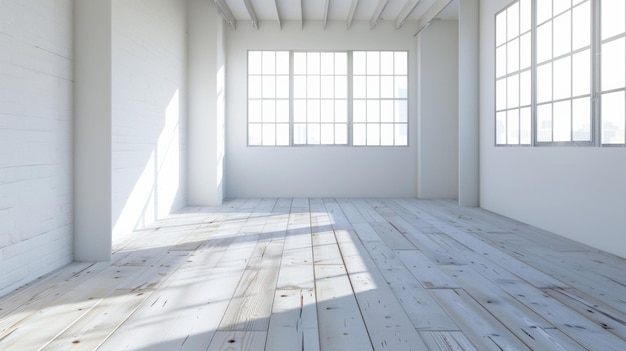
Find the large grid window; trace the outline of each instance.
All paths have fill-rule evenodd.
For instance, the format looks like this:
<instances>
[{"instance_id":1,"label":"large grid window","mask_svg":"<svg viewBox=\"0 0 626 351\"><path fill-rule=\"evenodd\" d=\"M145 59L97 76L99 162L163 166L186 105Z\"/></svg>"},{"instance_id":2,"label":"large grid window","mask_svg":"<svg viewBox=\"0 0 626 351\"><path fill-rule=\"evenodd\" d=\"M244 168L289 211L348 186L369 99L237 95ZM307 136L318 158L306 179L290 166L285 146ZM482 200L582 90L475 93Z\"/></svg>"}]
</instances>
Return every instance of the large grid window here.
<instances>
[{"instance_id":1,"label":"large grid window","mask_svg":"<svg viewBox=\"0 0 626 351\"><path fill-rule=\"evenodd\" d=\"M496 105L495 109L496 127L495 140L498 145L626 145L626 6L624 0L517 0L496 15L495 62Z\"/></svg>"},{"instance_id":2,"label":"large grid window","mask_svg":"<svg viewBox=\"0 0 626 351\"><path fill-rule=\"evenodd\" d=\"M354 145L407 145L407 52L400 52L354 51L353 56L353 141Z\"/></svg>"},{"instance_id":3,"label":"large grid window","mask_svg":"<svg viewBox=\"0 0 626 351\"><path fill-rule=\"evenodd\" d=\"M290 141L289 136L290 120L289 105L290 99L289 64L289 51L249 51L248 57L248 145L280 146L289 145Z\"/></svg>"},{"instance_id":4,"label":"large grid window","mask_svg":"<svg viewBox=\"0 0 626 351\"><path fill-rule=\"evenodd\" d=\"M527 145L531 144L531 22L530 18L531 4L530 0L522 0L513 4L499 14L496 19L496 144Z\"/></svg>"},{"instance_id":5,"label":"large grid window","mask_svg":"<svg viewBox=\"0 0 626 351\"><path fill-rule=\"evenodd\" d=\"M294 84L293 114L294 118L294 145L300 145L307 144L311 145L320 144L327 144L348 145L348 105L347 101L348 95L348 57L346 52L294 52L293 78Z\"/></svg>"},{"instance_id":6,"label":"large grid window","mask_svg":"<svg viewBox=\"0 0 626 351\"><path fill-rule=\"evenodd\" d=\"M364 51L322 52L272 51L248 51L248 145L253 146L345 145L362 146L408 146L408 51Z\"/></svg>"}]
</instances>

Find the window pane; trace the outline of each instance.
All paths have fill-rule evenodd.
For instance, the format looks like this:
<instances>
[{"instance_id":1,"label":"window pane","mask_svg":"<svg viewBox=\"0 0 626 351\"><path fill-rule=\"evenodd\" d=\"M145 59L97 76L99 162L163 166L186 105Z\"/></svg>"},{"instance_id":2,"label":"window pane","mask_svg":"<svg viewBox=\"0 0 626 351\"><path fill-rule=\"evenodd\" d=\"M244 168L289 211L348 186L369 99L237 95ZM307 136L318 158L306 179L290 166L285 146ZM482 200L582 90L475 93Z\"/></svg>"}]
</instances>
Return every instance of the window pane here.
<instances>
[{"instance_id":1,"label":"window pane","mask_svg":"<svg viewBox=\"0 0 626 351\"><path fill-rule=\"evenodd\" d=\"M380 145L380 128L379 124L367 124L367 145L370 146L375 146Z\"/></svg>"},{"instance_id":2,"label":"window pane","mask_svg":"<svg viewBox=\"0 0 626 351\"><path fill-rule=\"evenodd\" d=\"M573 100L572 116L573 122L572 120L573 140L576 141L591 141L591 117L590 100L587 96L586 98L582 98Z\"/></svg>"},{"instance_id":3,"label":"window pane","mask_svg":"<svg viewBox=\"0 0 626 351\"><path fill-rule=\"evenodd\" d=\"M365 56L366 58L365 52L364 52L357 51L353 52L353 74L356 75L365 75L366 73L366 61Z\"/></svg>"},{"instance_id":4,"label":"window pane","mask_svg":"<svg viewBox=\"0 0 626 351\"><path fill-rule=\"evenodd\" d=\"M249 76L248 81L248 98L261 98L262 88L262 77L260 76Z\"/></svg>"},{"instance_id":5,"label":"window pane","mask_svg":"<svg viewBox=\"0 0 626 351\"><path fill-rule=\"evenodd\" d=\"M318 124L307 124L307 144L320 144L320 125Z\"/></svg>"},{"instance_id":6,"label":"window pane","mask_svg":"<svg viewBox=\"0 0 626 351\"><path fill-rule=\"evenodd\" d=\"M390 100L381 100L380 103L380 118L381 122L386 123L393 123L394 121L394 101Z\"/></svg>"},{"instance_id":7,"label":"window pane","mask_svg":"<svg viewBox=\"0 0 626 351\"><path fill-rule=\"evenodd\" d=\"M408 59L407 54L409 53L402 51L398 51L400 52L394 52L395 63L394 64L394 71L396 75L407 75L408 73L407 68L408 70Z\"/></svg>"},{"instance_id":8,"label":"window pane","mask_svg":"<svg viewBox=\"0 0 626 351\"><path fill-rule=\"evenodd\" d=\"M395 145L398 146L404 146L408 145L408 128L407 124L396 124L395 127Z\"/></svg>"},{"instance_id":9,"label":"window pane","mask_svg":"<svg viewBox=\"0 0 626 351\"><path fill-rule=\"evenodd\" d=\"M602 90L605 91L618 88L621 88L625 86L625 62L626 58L625 49L625 40L622 36L622 38L611 41L602 45L601 52L601 68L602 72L601 76L602 84Z\"/></svg>"},{"instance_id":10,"label":"window pane","mask_svg":"<svg viewBox=\"0 0 626 351\"><path fill-rule=\"evenodd\" d=\"M306 133L307 131L306 124L294 124L294 144L303 145L301 144L306 144L307 139L306 138Z\"/></svg>"},{"instance_id":11,"label":"window pane","mask_svg":"<svg viewBox=\"0 0 626 351\"><path fill-rule=\"evenodd\" d=\"M275 122L276 117L275 102L274 100L263 100L262 113L262 121L265 123L271 123Z\"/></svg>"},{"instance_id":12,"label":"window pane","mask_svg":"<svg viewBox=\"0 0 626 351\"><path fill-rule=\"evenodd\" d=\"M275 52L271 51L263 51L262 54L262 73L272 75L276 73L275 66L276 68Z\"/></svg>"},{"instance_id":13,"label":"window pane","mask_svg":"<svg viewBox=\"0 0 626 351\"><path fill-rule=\"evenodd\" d=\"M563 14L555 18L553 22L554 38L554 58L567 53L571 52L571 37L572 33L571 22L571 13L572 12L568 11Z\"/></svg>"},{"instance_id":14,"label":"window pane","mask_svg":"<svg viewBox=\"0 0 626 351\"><path fill-rule=\"evenodd\" d=\"M347 101L345 100L335 100L335 121L338 122L346 122L348 121L347 114Z\"/></svg>"},{"instance_id":15,"label":"window pane","mask_svg":"<svg viewBox=\"0 0 626 351\"><path fill-rule=\"evenodd\" d=\"M262 137L263 145L266 146L271 146L276 145L276 133L275 124L263 124L262 131Z\"/></svg>"},{"instance_id":16,"label":"window pane","mask_svg":"<svg viewBox=\"0 0 626 351\"><path fill-rule=\"evenodd\" d=\"M553 99L556 100L571 97L571 57L567 56L567 57L554 61L553 66L553 80L554 84L553 89Z\"/></svg>"},{"instance_id":17,"label":"window pane","mask_svg":"<svg viewBox=\"0 0 626 351\"><path fill-rule=\"evenodd\" d=\"M625 143L625 112L625 96L624 90L612 93L602 95L601 107L602 113L602 130L601 132L603 144L621 144Z\"/></svg>"},{"instance_id":18,"label":"window pane","mask_svg":"<svg viewBox=\"0 0 626 351\"><path fill-rule=\"evenodd\" d=\"M289 98L289 76L280 76L276 77L276 97L281 98Z\"/></svg>"},{"instance_id":19,"label":"window pane","mask_svg":"<svg viewBox=\"0 0 626 351\"><path fill-rule=\"evenodd\" d=\"M504 110L503 112L498 112L496 115L496 143L499 144L506 144L507 126L507 114Z\"/></svg>"},{"instance_id":20,"label":"window pane","mask_svg":"<svg viewBox=\"0 0 626 351\"><path fill-rule=\"evenodd\" d=\"M367 98L372 99L378 99L380 96L380 78L377 76L367 76L367 81L366 85L367 89Z\"/></svg>"},{"instance_id":21,"label":"window pane","mask_svg":"<svg viewBox=\"0 0 626 351\"><path fill-rule=\"evenodd\" d=\"M380 63L381 75L393 75L394 73L394 52L386 51L385 52L381 52L380 57Z\"/></svg>"},{"instance_id":22,"label":"window pane","mask_svg":"<svg viewBox=\"0 0 626 351\"><path fill-rule=\"evenodd\" d=\"M306 59L306 53L301 52L298 52L294 53L294 74L302 75L306 74L306 64L307 66Z\"/></svg>"},{"instance_id":23,"label":"window pane","mask_svg":"<svg viewBox=\"0 0 626 351\"><path fill-rule=\"evenodd\" d=\"M537 28L537 62L541 63L552 58L552 21L542 25Z\"/></svg>"},{"instance_id":24,"label":"window pane","mask_svg":"<svg viewBox=\"0 0 626 351\"><path fill-rule=\"evenodd\" d=\"M367 103L367 122L370 123L378 123L380 120L380 104L379 100L368 100Z\"/></svg>"},{"instance_id":25,"label":"window pane","mask_svg":"<svg viewBox=\"0 0 626 351\"><path fill-rule=\"evenodd\" d=\"M496 49L496 77L501 77L506 75L507 71L507 57L506 55L507 45L504 45Z\"/></svg>"},{"instance_id":26,"label":"window pane","mask_svg":"<svg viewBox=\"0 0 626 351\"><path fill-rule=\"evenodd\" d=\"M377 75L381 72L380 71L379 52L375 51L368 51L367 54L367 74L370 75Z\"/></svg>"},{"instance_id":27,"label":"window pane","mask_svg":"<svg viewBox=\"0 0 626 351\"><path fill-rule=\"evenodd\" d=\"M276 120L277 122L288 123L289 121L289 101L287 100L280 100L276 101Z\"/></svg>"},{"instance_id":28,"label":"window pane","mask_svg":"<svg viewBox=\"0 0 626 351\"><path fill-rule=\"evenodd\" d=\"M347 98L347 77L345 76L336 76L335 79L335 98L343 98L341 99Z\"/></svg>"},{"instance_id":29,"label":"window pane","mask_svg":"<svg viewBox=\"0 0 626 351\"><path fill-rule=\"evenodd\" d=\"M407 77L405 76L396 76L395 79L395 92L396 98L407 98L408 93L407 82Z\"/></svg>"},{"instance_id":30,"label":"window pane","mask_svg":"<svg viewBox=\"0 0 626 351\"><path fill-rule=\"evenodd\" d=\"M294 122L306 122L307 117L307 113L306 100L294 100Z\"/></svg>"},{"instance_id":31,"label":"window pane","mask_svg":"<svg viewBox=\"0 0 626 351\"><path fill-rule=\"evenodd\" d=\"M507 12L505 11L501 11L496 17L496 46L500 46L506 42L506 26Z\"/></svg>"},{"instance_id":32,"label":"window pane","mask_svg":"<svg viewBox=\"0 0 626 351\"><path fill-rule=\"evenodd\" d=\"M406 100L396 100L395 103L395 122L398 123L406 123L408 120L408 104Z\"/></svg>"},{"instance_id":33,"label":"window pane","mask_svg":"<svg viewBox=\"0 0 626 351\"><path fill-rule=\"evenodd\" d=\"M289 124L279 124L277 125L276 136L276 144L282 146L288 146L289 144Z\"/></svg>"},{"instance_id":34,"label":"window pane","mask_svg":"<svg viewBox=\"0 0 626 351\"><path fill-rule=\"evenodd\" d=\"M520 144L527 145L531 145L531 111L530 107L520 109Z\"/></svg>"},{"instance_id":35,"label":"window pane","mask_svg":"<svg viewBox=\"0 0 626 351\"><path fill-rule=\"evenodd\" d=\"M501 110L506 109L507 97L506 78L504 78L497 81L496 82L496 110Z\"/></svg>"},{"instance_id":36,"label":"window pane","mask_svg":"<svg viewBox=\"0 0 626 351\"><path fill-rule=\"evenodd\" d=\"M573 41L573 51L590 45L591 35L591 16L590 3L589 1L573 9L573 31L572 35Z\"/></svg>"},{"instance_id":37,"label":"window pane","mask_svg":"<svg viewBox=\"0 0 626 351\"><path fill-rule=\"evenodd\" d=\"M308 53L307 54L307 73L309 74L313 74L315 75L320 74L320 53L316 52L310 52Z\"/></svg>"},{"instance_id":38,"label":"window pane","mask_svg":"<svg viewBox=\"0 0 626 351\"><path fill-rule=\"evenodd\" d=\"M392 76L384 76L380 77L380 92L381 98L393 98L394 96L394 77Z\"/></svg>"},{"instance_id":39,"label":"window pane","mask_svg":"<svg viewBox=\"0 0 626 351\"><path fill-rule=\"evenodd\" d=\"M307 77L307 97L310 98L319 98L320 96L320 76L310 75L308 76Z\"/></svg>"},{"instance_id":40,"label":"window pane","mask_svg":"<svg viewBox=\"0 0 626 351\"><path fill-rule=\"evenodd\" d=\"M507 107L510 108L519 107L519 75L514 75L507 78Z\"/></svg>"},{"instance_id":41,"label":"window pane","mask_svg":"<svg viewBox=\"0 0 626 351\"><path fill-rule=\"evenodd\" d=\"M353 103L353 121L356 122L365 122L366 120L366 104L365 100L354 100Z\"/></svg>"},{"instance_id":42,"label":"window pane","mask_svg":"<svg viewBox=\"0 0 626 351\"><path fill-rule=\"evenodd\" d=\"M334 122L334 100L321 100L321 121L330 123Z\"/></svg>"},{"instance_id":43,"label":"window pane","mask_svg":"<svg viewBox=\"0 0 626 351\"><path fill-rule=\"evenodd\" d=\"M332 124L322 124L321 127L321 144L333 144L335 140L334 133L334 125Z\"/></svg>"},{"instance_id":44,"label":"window pane","mask_svg":"<svg viewBox=\"0 0 626 351\"><path fill-rule=\"evenodd\" d=\"M537 84L536 82L537 90L537 102L539 103L548 101L552 100L552 63L547 63L537 68Z\"/></svg>"},{"instance_id":45,"label":"window pane","mask_svg":"<svg viewBox=\"0 0 626 351\"><path fill-rule=\"evenodd\" d=\"M530 32L521 37L520 42L520 69L524 69L530 67L532 54L531 47L531 36Z\"/></svg>"},{"instance_id":46,"label":"window pane","mask_svg":"<svg viewBox=\"0 0 626 351\"><path fill-rule=\"evenodd\" d=\"M563 12L571 7L571 0L553 0L553 15L557 15Z\"/></svg>"},{"instance_id":47,"label":"window pane","mask_svg":"<svg viewBox=\"0 0 626 351\"><path fill-rule=\"evenodd\" d=\"M601 9L601 35L602 39L607 39L611 37L622 33L626 30L625 17L626 13L625 6L626 2L622 0L604 0L600 1Z\"/></svg>"},{"instance_id":48,"label":"window pane","mask_svg":"<svg viewBox=\"0 0 626 351\"><path fill-rule=\"evenodd\" d=\"M331 76L322 76L321 79L321 97L324 98L334 98L335 94L334 90L335 82L335 77Z\"/></svg>"},{"instance_id":49,"label":"window pane","mask_svg":"<svg viewBox=\"0 0 626 351\"><path fill-rule=\"evenodd\" d=\"M507 12L507 39L510 40L518 36L519 36L519 3L517 2L508 7Z\"/></svg>"},{"instance_id":50,"label":"window pane","mask_svg":"<svg viewBox=\"0 0 626 351\"><path fill-rule=\"evenodd\" d=\"M554 104L553 111L553 141L558 142L566 142L571 141L571 102L569 100L560 102Z\"/></svg>"},{"instance_id":51,"label":"window pane","mask_svg":"<svg viewBox=\"0 0 626 351\"><path fill-rule=\"evenodd\" d=\"M263 76L262 79L262 97L265 98L272 98L276 97L276 77L274 76Z\"/></svg>"},{"instance_id":52,"label":"window pane","mask_svg":"<svg viewBox=\"0 0 626 351\"><path fill-rule=\"evenodd\" d=\"M354 76L353 79L353 97L356 98L365 98L366 96L366 81L365 76Z\"/></svg>"},{"instance_id":53,"label":"window pane","mask_svg":"<svg viewBox=\"0 0 626 351\"><path fill-rule=\"evenodd\" d=\"M280 52L276 52L276 73L279 74L288 75L289 73L289 52L287 51L278 51Z\"/></svg>"},{"instance_id":54,"label":"window pane","mask_svg":"<svg viewBox=\"0 0 626 351\"><path fill-rule=\"evenodd\" d=\"M333 75L334 73L334 54L332 53L321 53L321 74L324 75Z\"/></svg>"},{"instance_id":55,"label":"window pane","mask_svg":"<svg viewBox=\"0 0 626 351\"><path fill-rule=\"evenodd\" d=\"M552 104L545 104L537 106L537 140L540 142L552 142Z\"/></svg>"},{"instance_id":56,"label":"window pane","mask_svg":"<svg viewBox=\"0 0 626 351\"><path fill-rule=\"evenodd\" d=\"M257 146L262 144L262 129L261 124L249 124L248 133L248 144L250 145Z\"/></svg>"},{"instance_id":57,"label":"window pane","mask_svg":"<svg viewBox=\"0 0 626 351\"><path fill-rule=\"evenodd\" d=\"M389 146L394 144L394 135L395 133L393 124L382 124L380 127L380 131L381 135L380 137L381 141L381 145Z\"/></svg>"},{"instance_id":58,"label":"window pane","mask_svg":"<svg viewBox=\"0 0 626 351\"><path fill-rule=\"evenodd\" d=\"M345 145L347 143L348 137L347 139L348 133L347 124L335 124L335 144Z\"/></svg>"},{"instance_id":59,"label":"window pane","mask_svg":"<svg viewBox=\"0 0 626 351\"><path fill-rule=\"evenodd\" d=\"M507 111L507 144L519 144L519 110L515 109Z\"/></svg>"},{"instance_id":60,"label":"window pane","mask_svg":"<svg viewBox=\"0 0 626 351\"><path fill-rule=\"evenodd\" d=\"M294 98L306 98L307 94L307 80L306 76L294 76L293 78L294 90Z\"/></svg>"},{"instance_id":61,"label":"window pane","mask_svg":"<svg viewBox=\"0 0 626 351\"><path fill-rule=\"evenodd\" d=\"M519 1L520 7L520 33L524 33L530 30L531 28L531 1L529 0L521 0Z\"/></svg>"},{"instance_id":62,"label":"window pane","mask_svg":"<svg viewBox=\"0 0 626 351\"><path fill-rule=\"evenodd\" d=\"M507 44L507 73L511 73L519 70L519 39L515 39Z\"/></svg>"},{"instance_id":63,"label":"window pane","mask_svg":"<svg viewBox=\"0 0 626 351\"><path fill-rule=\"evenodd\" d=\"M257 51L249 51L248 54L248 74L261 74L262 72L261 59L262 57L261 52Z\"/></svg>"},{"instance_id":64,"label":"window pane","mask_svg":"<svg viewBox=\"0 0 626 351\"><path fill-rule=\"evenodd\" d=\"M577 96L589 94L591 89L590 54L590 50L585 50L585 51L578 53L573 56L573 96Z\"/></svg>"},{"instance_id":65,"label":"window pane","mask_svg":"<svg viewBox=\"0 0 626 351\"><path fill-rule=\"evenodd\" d=\"M262 118L262 104L261 100L249 100L248 103L248 121L251 122L261 122Z\"/></svg>"},{"instance_id":66,"label":"window pane","mask_svg":"<svg viewBox=\"0 0 626 351\"><path fill-rule=\"evenodd\" d=\"M308 101L307 99L307 122L312 123L310 122L316 123L320 122L320 100L309 99Z\"/></svg>"},{"instance_id":67,"label":"window pane","mask_svg":"<svg viewBox=\"0 0 626 351\"><path fill-rule=\"evenodd\" d=\"M520 101L519 106L526 106L531 104L531 93L532 89L531 78L531 71L529 70L520 74Z\"/></svg>"},{"instance_id":68,"label":"window pane","mask_svg":"<svg viewBox=\"0 0 626 351\"><path fill-rule=\"evenodd\" d=\"M366 125L364 124L354 124L353 131L353 144L359 146L366 145Z\"/></svg>"},{"instance_id":69,"label":"window pane","mask_svg":"<svg viewBox=\"0 0 626 351\"><path fill-rule=\"evenodd\" d=\"M335 74L340 75L347 75L347 53L343 52L337 52L334 57L335 59Z\"/></svg>"}]
</instances>

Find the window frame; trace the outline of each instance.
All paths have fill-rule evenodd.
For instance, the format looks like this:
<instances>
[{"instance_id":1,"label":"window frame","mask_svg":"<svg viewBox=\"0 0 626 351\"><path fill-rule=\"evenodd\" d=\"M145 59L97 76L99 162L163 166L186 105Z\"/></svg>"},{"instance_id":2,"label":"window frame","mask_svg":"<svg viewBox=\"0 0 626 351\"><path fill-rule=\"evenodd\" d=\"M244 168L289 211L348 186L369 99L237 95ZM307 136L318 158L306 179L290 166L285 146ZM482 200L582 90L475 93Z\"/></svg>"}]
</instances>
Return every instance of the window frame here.
<instances>
[{"instance_id":1,"label":"window frame","mask_svg":"<svg viewBox=\"0 0 626 351\"><path fill-rule=\"evenodd\" d=\"M246 80L248 85L250 81L250 52L257 52L261 53L266 52L288 52L289 60L289 137L289 143L284 145L263 145L262 138L259 144L251 144L250 133L250 126L259 122L250 122L250 87L246 85L246 146L251 147L409 147L411 142L411 120L410 116L411 98L410 50L406 49L398 50L298 50L294 49L284 50L272 50L248 49L246 54L247 64ZM307 143L296 143L295 136L295 124L308 124L308 122L296 122L294 117L295 111L294 105L296 100L308 101L308 98L296 98L294 84L295 77L294 68L295 60L293 56L297 53L347 53L346 96L347 113L346 130L346 144L338 144L336 137L333 143L322 143L320 138L320 143L311 144ZM395 117L392 122L387 123L392 125L394 143L392 144L360 145L354 144L354 129L353 106L354 100L353 89L354 77L353 52L374 52L378 53L387 52L395 53L397 52L404 53L406 67L404 68L406 80L406 97L396 99L394 94L393 101L400 100L406 101L405 122L396 122ZM404 125L405 135L406 144L396 144L396 125ZM332 100L344 100L335 94ZM342 124L333 120L332 124ZM319 100L328 100L320 96ZM382 133L379 129L379 141ZM396 103L392 104L395 112ZM320 120L319 124L325 124ZM318 76L322 76L321 71ZM308 73L303 76L308 77ZM337 76L336 72L333 77Z\"/></svg>"}]
</instances>

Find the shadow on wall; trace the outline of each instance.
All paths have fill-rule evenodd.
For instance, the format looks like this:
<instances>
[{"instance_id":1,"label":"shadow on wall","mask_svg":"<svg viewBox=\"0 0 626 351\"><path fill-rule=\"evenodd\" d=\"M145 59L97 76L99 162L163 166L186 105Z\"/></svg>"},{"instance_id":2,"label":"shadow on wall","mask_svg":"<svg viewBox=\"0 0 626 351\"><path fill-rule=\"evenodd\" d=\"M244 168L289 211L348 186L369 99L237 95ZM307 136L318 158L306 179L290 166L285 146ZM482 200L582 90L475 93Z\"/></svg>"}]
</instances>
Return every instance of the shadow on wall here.
<instances>
[{"instance_id":1,"label":"shadow on wall","mask_svg":"<svg viewBox=\"0 0 626 351\"><path fill-rule=\"evenodd\" d=\"M183 162L185 149L183 143L184 138L182 125L183 108L181 104L181 92L176 88L163 114L164 120L162 130L153 146L145 165L127 196L118 217L113 222L113 239L117 240L129 234L134 230L141 228L168 215L179 207L178 201L185 191L180 179L184 176Z\"/></svg>"}]
</instances>

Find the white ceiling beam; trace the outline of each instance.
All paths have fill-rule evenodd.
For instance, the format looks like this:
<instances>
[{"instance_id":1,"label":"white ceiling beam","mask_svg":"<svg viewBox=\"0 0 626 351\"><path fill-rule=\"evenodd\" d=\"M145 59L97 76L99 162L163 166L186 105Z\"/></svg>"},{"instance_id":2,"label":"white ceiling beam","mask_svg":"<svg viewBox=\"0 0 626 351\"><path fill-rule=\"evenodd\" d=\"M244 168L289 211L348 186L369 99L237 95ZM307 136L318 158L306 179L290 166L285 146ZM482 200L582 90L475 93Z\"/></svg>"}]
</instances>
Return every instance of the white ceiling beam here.
<instances>
[{"instance_id":1,"label":"white ceiling beam","mask_svg":"<svg viewBox=\"0 0 626 351\"><path fill-rule=\"evenodd\" d=\"M244 4L251 20L252 22L253 27L256 29L258 29L258 19L255 11L250 0L244 0Z\"/></svg>"},{"instance_id":2,"label":"white ceiling beam","mask_svg":"<svg viewBox=\"0 0 626 351\"><path fill-rule=\"evenodd\" d=\"M328 16L329 10L329 4L330 0L325 0L324 16L323 19L323 28L326 29Z\"/></svg>"},{"instance_id":3,"label":"white ceiling beam","mask_svg":"<svg viewBox=\"0 0 626 351\"><path fill-rule=\"evenodd\" d=\"M348 15L347 19L347 23L346 28L348 29L351 27L354 15L356 11L357 6L359 2L359 0L352 0L352 1Z\"/></svg>"},{"instance_id":4,"label":"white ceiling beam","mask_svg":"<svg viewBox=\"0 0 626 351\"><path fill-rule=\"evenodd\" d=\"M278 0L274 0L275 9L278 23L280 29L282 30L282 26L281 17L278 5Z\"/></svg>"},{"instance_id":5,"label":"white ceiling beam","mask_svg":"<svg viewBox=\"0 0 626 351\"><path fill-rule=\"evenodd\" d=\"M400 29L404 24L407 20L408 18L413 12L417 6L421 1L422 0L407 0L406 4L405 5L398 15L395 20L395 29Z\"/></svg>"},{"instance_id":6,"label":"white ceiling beam","mask_svg":"<svg viewBox=\"0 0 626 351\"><path fill-rule=\"evenodd\" d=\"M414 36L416 36L425 28L429 25L432 20L436 18L447 5L453 1L451 0L437 0L426 12L418 21L418 29Z\"/></svg>"},{"instance_id":7,"label":"white ceiling beam","mask_svg":"<svg viewBox=\"0 0 626 351\"><path fill-rule=\"evenodd\" d=\"M224 19L226 23L230 25L232 29L236 30L236 20L229 7L224 0L214 0L214 2L218 9L218 11Z\"/></svg>"},{"instance_id":8,"label":"white ceiling beam","mask_svg":"<svg viewBox=\"0 0 626 351\"><path fill-rule=\"evenodd\" d=\"M378 4L371 18L370 23L370 29L374 29L380 20L382 20L382 14L389 1L390 0L379 0Z\"/></svg>"}]
</instances>

